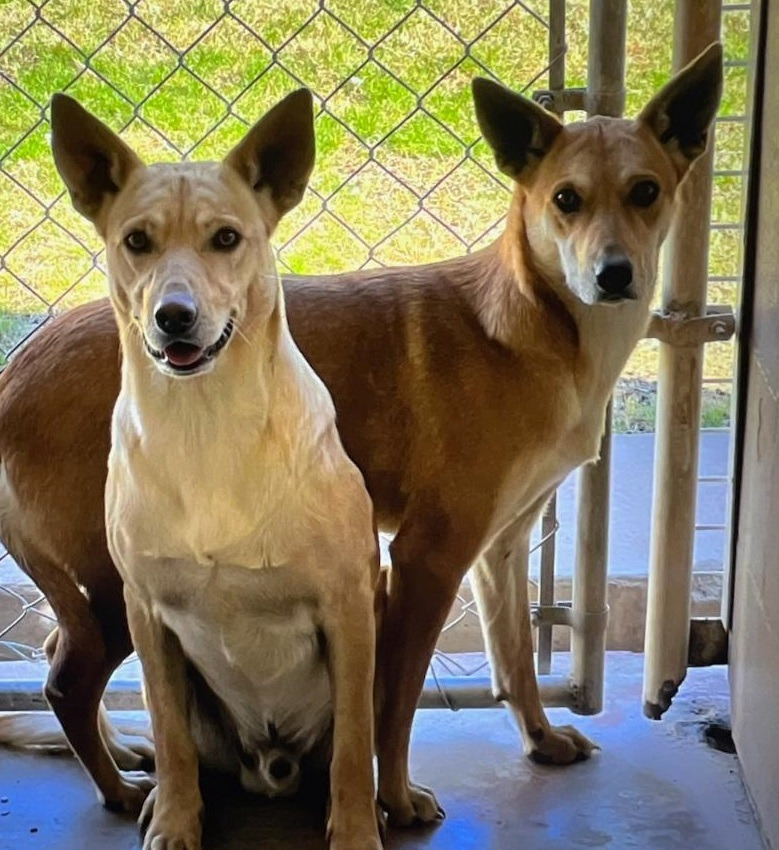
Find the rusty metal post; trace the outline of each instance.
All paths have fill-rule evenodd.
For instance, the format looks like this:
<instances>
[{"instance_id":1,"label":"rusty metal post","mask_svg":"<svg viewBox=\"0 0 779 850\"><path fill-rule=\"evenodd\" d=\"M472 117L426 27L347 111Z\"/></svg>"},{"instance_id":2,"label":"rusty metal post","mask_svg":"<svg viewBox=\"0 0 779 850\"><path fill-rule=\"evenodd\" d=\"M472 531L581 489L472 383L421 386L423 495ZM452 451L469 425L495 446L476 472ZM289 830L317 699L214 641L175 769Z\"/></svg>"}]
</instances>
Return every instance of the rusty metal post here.
<instances>
[{"instance_id":1,"label":"rusty metal post","mask_svg":"<svg viewBox=\"0 0 779 850\"><path fill-rule=\"evenodd\" d=\"M703 345L679 347L660 342L654 487L645 649L644 714L657 720L666 711L686 673L688 652L698 458ZM662 297L663 310L695 318L705 314L712 182L713 148L711 141L707 152L694 165L681 190L675 225L668 241ZM721 0L676 0L673 68L678 71L720 35Z\"/></svg>"},{"instance_id":2,"label":"rusty metal post","mask_svg":"<svg viewBox=\"0 0 779 850\"><path fill-rule=\"evenodd\" d=\"M583 714L593 714L602 710L607 614L607 594L611 409L609 404L599 462L581 469L578 507L576 561L573 582L573 601L571 646L572 656L572 685L576 695L574 711ZM624 110L625 94L625 60L627 13L627 0L591 0L586 105L588 116L601 115L620 116Z\"/></svg>"}]
</instances>

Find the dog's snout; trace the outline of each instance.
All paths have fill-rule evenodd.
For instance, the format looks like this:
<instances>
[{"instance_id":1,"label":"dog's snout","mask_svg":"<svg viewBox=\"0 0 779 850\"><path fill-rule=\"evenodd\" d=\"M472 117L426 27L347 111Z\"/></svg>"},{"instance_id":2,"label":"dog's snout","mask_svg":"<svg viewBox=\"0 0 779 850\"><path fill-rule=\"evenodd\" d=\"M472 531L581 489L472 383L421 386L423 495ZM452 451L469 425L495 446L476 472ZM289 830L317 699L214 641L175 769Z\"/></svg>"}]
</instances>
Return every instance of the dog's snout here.
<instances>
[{"instance_id":1,"label":"dog's snout","mask_svg":"<svg viewBox=\"0 0 779 850\"><path fill-rule=\"evenodd\" d=\"M274 780L281 781L288 778L291 774L293 770L293 766L290 760L283 756L276 756L271 761L267 769Z\"/></svg>"},{"instance_id":2,"label":"dog's snout","mask_svg":"<svg viewBox=\"0 0 779 850\"><path fill-rule=\"evenodd\" d=\"M182 335L190 331L195 324L198 316L197 306L193 298L189 293L179 291L163 296L156 308L154 316L156 324L161 331L172 336Z\"/></svg>"},{"instance_id":3,"label":"dog's snout","mask_svg":"<svg viewBox=\"0 0 779 850\"><path fill-rule=\"evenodd\" d=\"M633 278L632 264L626 259L621 258L604 261L597 273L596 278L598 287L609 296L623 295L632 282Z\"/></svg>"}]
</instances>

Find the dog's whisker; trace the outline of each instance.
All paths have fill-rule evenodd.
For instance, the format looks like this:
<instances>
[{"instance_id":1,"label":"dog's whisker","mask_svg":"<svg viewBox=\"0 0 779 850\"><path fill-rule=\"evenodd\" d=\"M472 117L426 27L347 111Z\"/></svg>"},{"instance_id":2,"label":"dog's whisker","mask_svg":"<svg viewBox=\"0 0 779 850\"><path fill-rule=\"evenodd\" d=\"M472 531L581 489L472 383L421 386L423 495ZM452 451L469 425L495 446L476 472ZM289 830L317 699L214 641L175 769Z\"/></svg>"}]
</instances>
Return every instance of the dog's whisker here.
<instances>
[{"instance_id":1,"label":"dog's whisker","mask_svg":"<svg viewBox=\"0 0 779 850\"><path fill-rule=\"evenodd\" d=\"M236 324L234 324L234 331L238 337L239 337L245 342L251 346L251 340L243 330Z\"/></svg>"}]
</instances>

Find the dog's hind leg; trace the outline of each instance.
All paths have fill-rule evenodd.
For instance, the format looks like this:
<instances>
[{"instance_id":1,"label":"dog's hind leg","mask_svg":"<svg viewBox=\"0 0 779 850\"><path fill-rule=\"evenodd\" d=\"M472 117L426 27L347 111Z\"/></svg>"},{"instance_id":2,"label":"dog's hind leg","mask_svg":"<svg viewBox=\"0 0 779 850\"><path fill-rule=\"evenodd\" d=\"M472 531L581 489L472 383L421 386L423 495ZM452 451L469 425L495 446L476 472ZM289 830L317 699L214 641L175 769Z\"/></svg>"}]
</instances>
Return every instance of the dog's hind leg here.
<instances>
[{"instance_id":1,"label":"dog's hind leg","mask_svg":"<svg viewBox=\"0 0 779 850\"><path fill-rule=\"evenodd\" d=\"M154 782L147 777L122 776L108 748L108 738L115 745L115 732L104 738L100 730L101 699L107 682L115 668L132 648L124 628L114 628L114 637L97 618L87 598L63 571L50 564L45 570L30 571L57 615L59 627L47 638L46 649L51 665L44 694L61 724L72 749L94 781L100 797L109 809L138 812ZM145 754L140 754L133 758L123 758L124 763L132 768L142 767ZM110 721L104 728L107 733Z\"/></svg>"},{"instance_id":2,"label":"dog's hind leg","mask_svg":"<svg viewBox=\"0 0 779 850\"><path fill-rule=\"evenodd\" d=\"M72 752L72 748L61 724L53 713L37 711L10 711L0 713L0 745L21 748L34 748L52 753ZM98 727L109 752L121 771L153 770L154 749L150 734L138 726L121 729L112 723L102 699L98 714ZM55 627L45 640L43 647L50 665L54 659L59 638L59 627Z\"/></svg>"},{"instance_id":3,"label":"dog's hind leg","mask_svg":"<svg viewBox=\"0 0 779 850\"><path fill-rule=\"evenodd\" d=\"M101 701L98 716L98 727L108 750L120 770L127 771L153 771L155 752L150 730L137 730L119 726L112 721L109 716L103 701Z\"/></svg>"},{"instance_id":4,"label":"dog's hind leg","mask_svg":"<svg viewBox=\"0 0 779 850\"><path fill-rule=\"evenodd\" d=\"M502 531L473 566L471 579L492 672L493 691L497 699L508 703L521 729L525 753L536 761L562 765L589 756L596 745L572 726L551 727L543 709L534 668L528 582L529 538L536 511Z\"/></svg>"}]
</instances>

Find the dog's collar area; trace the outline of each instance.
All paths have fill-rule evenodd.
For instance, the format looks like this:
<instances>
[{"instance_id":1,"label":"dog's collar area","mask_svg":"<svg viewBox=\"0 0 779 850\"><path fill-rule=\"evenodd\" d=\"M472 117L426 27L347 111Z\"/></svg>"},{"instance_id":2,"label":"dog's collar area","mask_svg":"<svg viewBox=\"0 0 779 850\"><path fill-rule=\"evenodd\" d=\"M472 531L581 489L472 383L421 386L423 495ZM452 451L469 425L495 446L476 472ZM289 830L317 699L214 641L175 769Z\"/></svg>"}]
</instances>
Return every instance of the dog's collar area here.
<instances>
[{"instance_id":1,"label":"dog's collar area","mask_svg":"<svg viewBox=\"0 0 779 850\"><path fill-rule=\"evenodd\" d=\"M178 374L191 374L199 370L225 347L232 335L234 327L234 322L232 317L227 323L217 341L209 347L202 349L186 341L174 341L160 350L152 348L144 333L143 338L146 350L153 359L165 365L168 370Z\"/></svg>"}]
</instances>

